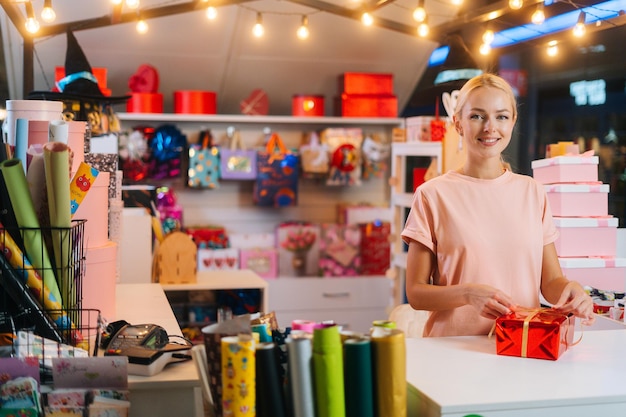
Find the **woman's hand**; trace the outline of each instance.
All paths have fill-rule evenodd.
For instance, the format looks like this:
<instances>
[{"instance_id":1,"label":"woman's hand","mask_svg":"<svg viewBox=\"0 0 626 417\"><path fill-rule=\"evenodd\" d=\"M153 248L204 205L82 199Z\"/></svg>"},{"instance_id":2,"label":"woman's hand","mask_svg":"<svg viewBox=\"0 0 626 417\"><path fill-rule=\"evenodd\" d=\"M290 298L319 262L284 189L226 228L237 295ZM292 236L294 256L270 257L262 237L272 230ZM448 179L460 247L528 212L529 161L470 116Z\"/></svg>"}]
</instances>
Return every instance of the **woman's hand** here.
<instances>
[{"instance_id":1,"label":"woman's hand","mask_svg":"<svg viewBox=\"0 0 626 417\"><path fill-rule=\"evenodd\" d=\"M595 320L595 316L593 312L593 302L591 298L584 290L580 284L574 281L569 281L564 288L557 303L552 306L555 309L564 313L571 313L582 319L582 324L587 325L591 325Z\"/></svg>"},{"instance_id":2,"label":"woman's hand","mask_svg":"<svg viewBox=\"0 0 626 417\"><path fill-rule=\"evenodd\" d=\"M475 308L480 314L482 316L489 319L495 319L501 316L509 314L514 310L516 306L513 302L510 296L488 285L476 284L467 284L466 297L467 303Z\"/></svg>"}]
</instances>

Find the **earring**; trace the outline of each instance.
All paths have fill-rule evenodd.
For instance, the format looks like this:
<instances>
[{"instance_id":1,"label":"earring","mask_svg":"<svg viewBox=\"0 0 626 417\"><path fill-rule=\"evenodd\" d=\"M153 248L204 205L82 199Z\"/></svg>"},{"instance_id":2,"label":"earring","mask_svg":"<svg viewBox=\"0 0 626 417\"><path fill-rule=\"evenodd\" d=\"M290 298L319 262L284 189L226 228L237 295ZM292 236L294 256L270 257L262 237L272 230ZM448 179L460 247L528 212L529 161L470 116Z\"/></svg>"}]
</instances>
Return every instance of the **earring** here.
<instances>
[{"instance_id":1,"label":"earring","mask_svg":"<svg viewBox=\"0 0 626 417\"><path fill-rule=\"evenodd\" d=\"M463 139L461 134L459 137L458 148L458 152L461 152L463 149Z\"/></svg>"}]
</instances>

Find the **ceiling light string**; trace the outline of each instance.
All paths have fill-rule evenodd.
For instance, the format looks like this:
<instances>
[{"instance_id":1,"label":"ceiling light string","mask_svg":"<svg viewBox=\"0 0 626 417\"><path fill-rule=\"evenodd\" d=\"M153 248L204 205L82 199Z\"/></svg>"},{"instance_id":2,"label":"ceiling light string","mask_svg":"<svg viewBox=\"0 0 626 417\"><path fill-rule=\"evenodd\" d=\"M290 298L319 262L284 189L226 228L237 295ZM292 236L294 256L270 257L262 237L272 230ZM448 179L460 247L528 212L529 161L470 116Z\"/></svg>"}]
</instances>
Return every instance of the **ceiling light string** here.
<instances>
[{"instance_id":1,"label":"ceiling light string","mask_svg":"<svg viewBox=\"0 0 626 417\"><path fill-rule=\"evenodd\" d=\"M38 21L35 16L34 9L31 1L29 1L25 3L25 7L26 15L25 28L29 33L34 34L38 31L40 27L40 23Z\"/></svg>"},{"instance_id":2,"label":"ceiling light string","mask_svg":"<svg viewBox=\"0 0 626 417\"><path fill-rule=\"evenodd\" d=\"M43 21L47 23L52 23L56 18L56 13L52 6L52 0L44 0L44 6L42 10L40 15Z\"/></svg>"}]
</instances>

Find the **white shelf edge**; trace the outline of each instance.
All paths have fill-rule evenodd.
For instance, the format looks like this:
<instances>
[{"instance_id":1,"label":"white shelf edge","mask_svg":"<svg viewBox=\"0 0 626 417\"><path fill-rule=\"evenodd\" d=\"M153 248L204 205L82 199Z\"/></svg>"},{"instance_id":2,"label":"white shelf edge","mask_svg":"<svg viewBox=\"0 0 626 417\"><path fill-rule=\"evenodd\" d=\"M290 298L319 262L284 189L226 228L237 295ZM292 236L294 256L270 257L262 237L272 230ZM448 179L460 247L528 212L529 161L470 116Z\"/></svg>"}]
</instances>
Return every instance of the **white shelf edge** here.
<instances>
[{"instance_id":1,"label":"white shelf edge","mask_svg":"<svg viewBox=\"0 0 626 417\"><path fill-rule=\"evenodd\" d=\"M392 197L392 204L395 206L399 206L407 208L410 208L412 204L413 198L413 194L407 193L401 193L397 194L393 194Z\"/></svg>"},{"instance_id":2,"label":"white shelf edge","mask_svg":"<svg viewBox=\"0 0 626 417\"><path fill-rule=\"evenodd\" d=\"M404 126L404 118L332 117L273 116L224 115L179 114L167 113L128 113L122 112L116 114L120 121L166 122L181 123L185 122L208 123L227 123L250 124L271 124L296 125L300 124L317 125L371 125L394 126Z\"/></svg>"}]
</instances>

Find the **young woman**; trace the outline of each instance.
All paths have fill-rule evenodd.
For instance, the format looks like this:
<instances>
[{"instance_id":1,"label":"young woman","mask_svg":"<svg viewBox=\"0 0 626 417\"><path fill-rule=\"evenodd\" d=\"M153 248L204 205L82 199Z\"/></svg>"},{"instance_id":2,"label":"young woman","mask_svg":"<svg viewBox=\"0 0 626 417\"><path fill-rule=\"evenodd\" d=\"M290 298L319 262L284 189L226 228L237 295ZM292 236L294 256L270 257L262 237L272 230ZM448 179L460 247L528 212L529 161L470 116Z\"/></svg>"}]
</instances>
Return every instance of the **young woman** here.
<instances>
[{"instance_id":1,"label":"young woman","mask_svg":"<svg viewBox=\"0 0 626 417\"><path fill-rule=\"evenodd\" d=\"M507 169L501 154L509 144L517 117L516 100L512 90L505 80L493 74L482 74L468 81L460 91L453 119L455 128L462 138L468 156L462 167L426 182L417 189L402 236L409 246L406 273L406 292L409 303L415 309L432 311L424 329L424 336L487 335L495 319L519 307L535 308L540 306L540 294L558 310L580 317L586 325L594 321L592 300L580 284L566 279L562 274L554 244L558 235L543 186L528 176L516 174Z\"/></svg>"}]
</instances>

